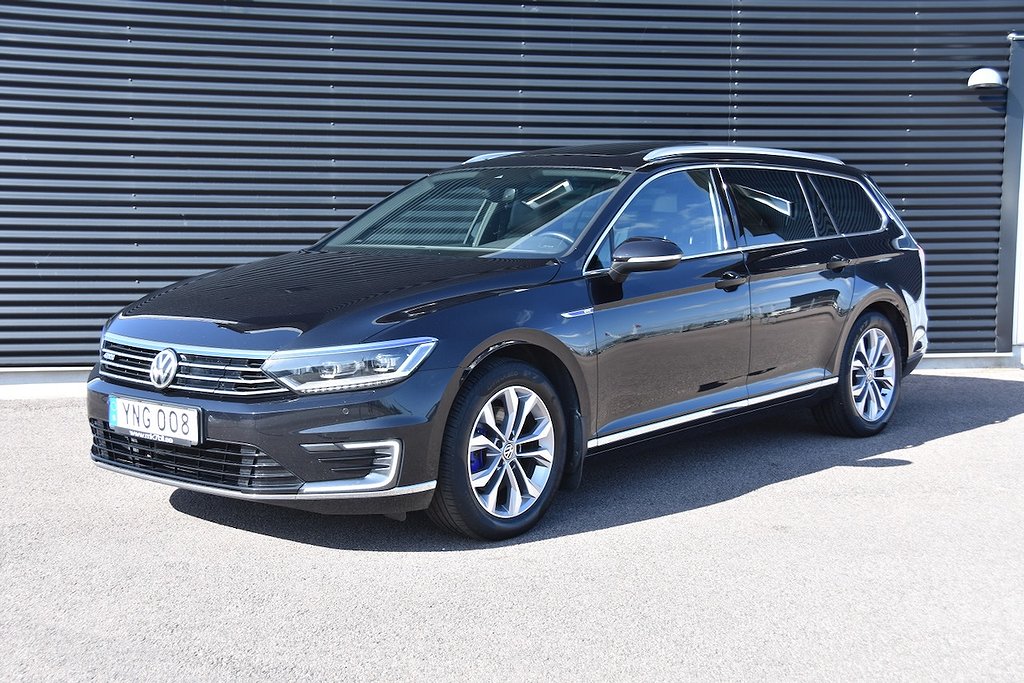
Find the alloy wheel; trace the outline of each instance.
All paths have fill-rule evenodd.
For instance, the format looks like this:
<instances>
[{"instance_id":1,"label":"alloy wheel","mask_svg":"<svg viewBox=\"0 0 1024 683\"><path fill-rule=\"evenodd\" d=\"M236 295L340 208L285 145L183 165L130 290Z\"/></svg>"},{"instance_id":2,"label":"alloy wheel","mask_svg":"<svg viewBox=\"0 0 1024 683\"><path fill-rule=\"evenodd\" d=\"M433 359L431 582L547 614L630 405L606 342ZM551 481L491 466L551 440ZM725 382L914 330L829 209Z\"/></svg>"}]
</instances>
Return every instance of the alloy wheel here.
<instances>
[{"instance_id":1,"label":"alloy wheel","mask_svg":"<svg viewBox=\"0 0 1024 683\"><path fill-rule=\"evenodd\" d=\"M491 396L478 414L470 440L468 452L468 470L471 487L479 503L488 514L503 519L514 518L524 513L534 505L548 484L553 462L555 443L554 428L548 408L537 393L523 386L511 386L502 389Z\"/></svg>"},{"instance_id":2,"label":"alloy wheel","mask_svg":"<svg viewBox=\"0 0 1024 683\"><path fill-rule=\"evenodd\" d=\"M892 401L896 384L897 364L891 341L884 331L876 327L871 327L862 334L856 346L851 366L850 382L855 406L861 417L868 422L875 422L884 416Z\"/></svg>"}]
</instances>

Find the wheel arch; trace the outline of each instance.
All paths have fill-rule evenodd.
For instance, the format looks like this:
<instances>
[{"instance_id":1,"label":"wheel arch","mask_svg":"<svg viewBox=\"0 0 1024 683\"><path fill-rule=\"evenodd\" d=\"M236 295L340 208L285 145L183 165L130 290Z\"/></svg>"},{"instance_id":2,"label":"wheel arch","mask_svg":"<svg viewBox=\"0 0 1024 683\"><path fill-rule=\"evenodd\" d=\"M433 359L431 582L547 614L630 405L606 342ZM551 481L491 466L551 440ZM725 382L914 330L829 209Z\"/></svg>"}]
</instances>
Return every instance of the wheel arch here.
<instances>
[{"instance_id":1,"label":"wheel arch","mask_svg":"<svg viewBox=\"0 0 1024 683\"><path fill-rule=\"evenodd\" d=\"M842 354L847 339L856 321L867 312L878 312L889 320L895 330L901 349L901 368L905 366L910 353L910 341L912 337L910 325L910 316L905 303L899 294L887 288L879 288L859 303L857 307L852 310L844 327L843 334L839 341L833 361L833 373L838 375L842 360Z\"/></svg>"},{"instance_id":2,"label":"wheel arch","mask_svg":"<svg viewBox=\"0 0 1024 683\"><path fill-rule=\"evenodd\" d=\"M553 337L537 331L517 330L515 335L502 336L480 345L468 356L458 379L458 388L486 361L501 358L507 358L527 363L544 373L554 385L562 402L569 429L567 461L562 476L561 485L563 489L574 489L579 485L586 448L590 409L590 394L583 371L570 349Z\"/></svg>"}]
</instances>

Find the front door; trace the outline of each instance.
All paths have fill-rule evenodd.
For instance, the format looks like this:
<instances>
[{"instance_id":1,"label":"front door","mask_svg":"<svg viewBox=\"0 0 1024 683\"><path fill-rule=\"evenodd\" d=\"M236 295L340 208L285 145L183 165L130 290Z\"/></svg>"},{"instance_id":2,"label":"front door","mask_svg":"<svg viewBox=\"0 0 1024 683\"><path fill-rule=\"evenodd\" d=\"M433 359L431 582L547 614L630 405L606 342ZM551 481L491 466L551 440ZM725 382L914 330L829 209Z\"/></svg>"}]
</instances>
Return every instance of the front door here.
<instances>
[{"instance_id":1,"label":"front door","mask_svg":"<svg viewBox=\"0 0 1024 683\"><path fill-rule=\"evenodd\" d=\"M750 347L749 295L743 254L737 247L724 218L724 211L712 169L670 171L654 177L638 189L617 217L588 268L597 336L599 385L598 438L633 430L655 430L659 422L746 398L746 378ZM605 272L614 248L629 237L661 237L675 242L683 252L683 260L671 270L632 273L621 285L612 281Z\"/></svg>"}]
</instances>

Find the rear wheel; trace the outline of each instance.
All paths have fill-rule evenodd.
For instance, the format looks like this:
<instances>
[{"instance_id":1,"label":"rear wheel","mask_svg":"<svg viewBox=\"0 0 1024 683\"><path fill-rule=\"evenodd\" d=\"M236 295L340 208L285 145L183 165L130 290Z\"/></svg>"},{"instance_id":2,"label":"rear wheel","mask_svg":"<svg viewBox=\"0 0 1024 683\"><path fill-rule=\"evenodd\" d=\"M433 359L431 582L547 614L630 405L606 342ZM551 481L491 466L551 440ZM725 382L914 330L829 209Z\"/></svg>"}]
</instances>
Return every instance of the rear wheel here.
<instances>
[{"instance_id":1,"label":"rear wheel","mask_svg":"<svg viewBox=\"0 0 1024 683\"><path fill-rule=\"evenodd\" d=\"M469 378L457 397L448 419L440 457L437 490L428 512L432 520L443 528L470 537L492 540L508 538L525 532L535 525L550 503L564 467L566 448L566 430L564 416L556 391L548 379L535 368L522 362L502 359L486 364Z\"/></svg>"},{"instance_id":2,"label":"rear wheel","mask_svg":"<svg viewBox=\"0 0 1024 683\"><path fill-rule=\"evenodd\" d=\"M814 408L814 414L820 425L829 431L840 435L860 437L877 434L886 427L896 407L901 387L902 357L898 339L890 321L879 313L871 312L862 316L856 322L845 345L839 384L831 397Z\"/></svg>"}]
</instances>

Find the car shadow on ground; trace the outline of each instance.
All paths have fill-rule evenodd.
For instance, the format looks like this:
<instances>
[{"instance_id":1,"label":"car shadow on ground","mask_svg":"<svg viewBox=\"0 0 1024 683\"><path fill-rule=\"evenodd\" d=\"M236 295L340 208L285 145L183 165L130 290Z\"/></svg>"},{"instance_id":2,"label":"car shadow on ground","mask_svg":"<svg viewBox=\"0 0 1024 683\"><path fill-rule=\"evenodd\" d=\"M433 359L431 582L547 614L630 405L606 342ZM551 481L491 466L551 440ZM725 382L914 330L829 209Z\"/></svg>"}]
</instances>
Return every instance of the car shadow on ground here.
<instances>
[{"instance_id":1,"label":"car shadow on ground","mask_svg":"<svg viewBox=\"0 0 1024 683\"><path fill-rule=\"evenodd\" d=\"M393 552L455 551L526 543L609 528L680 513L720 503L773 484L836 467L869 467L883 469L914 464L900 453L913 446L1008 419L1024 412L1024 381L926 375L908 378L897 413L885 433L868 439L850 439L821 434L807 410L778 411L710 433L670 436L599 455L587 460L582 487L575 492L560 492L544 519L529 534L495 545L455 537L433 527L422 513L411 514L404 523L378 516L327 516L206 495L179 489L170 494L170 503L177 511L212 523L307 544L339 549Z\"/></svg>"}]
</instances>

